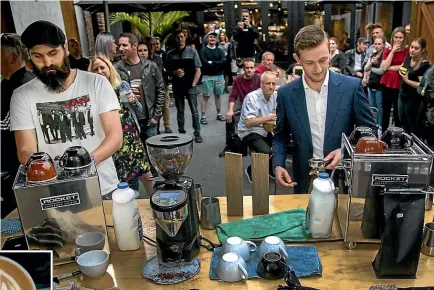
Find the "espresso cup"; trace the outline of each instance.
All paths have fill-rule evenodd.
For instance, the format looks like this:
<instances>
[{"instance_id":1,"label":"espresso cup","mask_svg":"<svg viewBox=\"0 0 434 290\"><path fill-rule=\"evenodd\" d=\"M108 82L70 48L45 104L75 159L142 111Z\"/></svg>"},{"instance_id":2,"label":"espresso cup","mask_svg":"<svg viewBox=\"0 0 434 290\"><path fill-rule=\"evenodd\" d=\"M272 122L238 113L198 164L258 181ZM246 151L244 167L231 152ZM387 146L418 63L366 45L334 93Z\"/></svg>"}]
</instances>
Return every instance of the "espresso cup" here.
<instances>
[{"instance_id":1,"label":"espresso cup","mask_svg":"<svg viewBox=\"0 0 434 290\"><path fill-rule=\"evenodd\" d=\"M388 148L388 145L384 142L379 140L375 137L362 137L357 143L355 150L356 153L369 154L377 153L381 153L385 152Z\"/></svg>"},{"instance_id":2,"label":"espresso cup","mask_svg":"<svg viewBox=\"0 0 434 290\"><path fill-rule=\"evenodd\" d=\"M236 236L233 237L229 237L223 245L222 250L222 255L223 255L230 252L236 253L239 255L246 261L250 260L250 253L256 251L256 246L253 242L249 241L245 241L241 238Z\"/></svg>"},{"instance_id":3,"label":"espresso cup","mask_svg":"<svg viewBox=\"0 0 434 290\"><path fill-rule=\"evenodd\" d=\"M76 263L80 271L85 275L91 278L97 278L103 275L106 271L109 265L109 255L105 251L101 250L92 250L81 255L76 259Z\"/></svg>"},{"instance_id":4,"label":"espresso cup","mask_svg":"<svg viewBox=\"0 0 434 290\"><path fill-rule=\"evenodd\" d=\"M286 262L288 259L288 255L285 249L285 245L284 243L279 237L275 236L269 236L264 239L260 245L258 252L258 257L262 257L267 253L269 252L276 253L280 254L284 259Z\"/></svg>"},{"instance_id":5,"label":"espresso cup","mask_svg":"<svg viewBox=\"0 0 434 290\"><path fill-rule=\"evenodd\" d=\"M75 242L77 247L76 250L76 256L79 256L87 252L95 250L103 250L105 245L105 237L104 233L100 232L89 232L81 235L77 237Z\"/></svg>"},{"instance_id":6,"label":"espresso cup","mask_svg":"<svg viewBox=\"0 0 434 290\"><path fill-rule=\"evenodd\" d=\"M32 278L25 268L18 263L11 259L0 255L0 288L4 289L21 289L36 290L35 284Z\"/></svg>"},{"instance_id":7,"label":"espresso cup","mask_svg":"<svg viewBox=\"0 0 434 290\"><path fill-rule=\"evenodd\" d=\"M217 265L216 274L220 281L227 282L235 282L248 279L247 267L245 262L241 256L236 253L225 253L220 259Z\"/></svg>"},{"instance_id":8,"label":"espresso cup","mask_svg":"<svg viewBox=\"0 0 434 290\"><path fill-rule=\"evenodd\" d=\"M287 267L285 260L279 253L268 252L263 255L259 262L257 266L257 272L259 276L265 279L270 280L274 280L281 279L284 275L286 271Z\"/></svg>"}]
</instances>

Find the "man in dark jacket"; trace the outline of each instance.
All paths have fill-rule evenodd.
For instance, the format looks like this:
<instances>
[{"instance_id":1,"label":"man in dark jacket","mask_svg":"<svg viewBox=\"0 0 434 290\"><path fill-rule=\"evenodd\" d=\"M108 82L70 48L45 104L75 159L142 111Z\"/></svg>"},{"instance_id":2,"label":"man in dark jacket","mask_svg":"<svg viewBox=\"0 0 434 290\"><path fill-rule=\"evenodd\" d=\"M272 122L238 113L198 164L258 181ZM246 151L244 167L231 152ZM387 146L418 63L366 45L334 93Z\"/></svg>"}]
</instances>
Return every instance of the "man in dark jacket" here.
<instances>
[{"instance_id":1,"label":"man in dark jacket","mask_svg":"<svg viewBox=\"0 0 434 290\"><path fill-rule=\"evenodd\" d=\"M85 117L83 112L79 111L78 107L76 105L74 108L74 111L72 115L72 123L75 129L76 134L76 138L79 138L81 141L84 137L84 139L87 139L84 129L85 121Z\"/></svg>"},{"instance_id":2,"label":"man in dark jacket","mask_svg":"<svg viewBox=\"0 0 434 290\"><path fill-rule=\"evenodd\" d=\"M184 125L185 123L184 113L185 107L185 99L187 99L192 115L192 120L194 132L194 138L196 143L201 143L203 140L200 131L199 115L197 105L197 96L198 92L197 85L200 79L202 65L198 54L195 49L186 46L186 37L181 30L177 30L175 34L177 45L175 49L170 50L167 54L167 58L165 64L167 70L172 77L172 83L177 111L177 115L178 129L179 133L186 133Z\"/></svg>"},{"instance_id":3,"label":"man in dark jacket","mask_svg":"<svg viewBox=\"0 0 434 290\"><path fill-rule=\"evenodd\" d=\"M238 27L235 29L233 37L238 43L236 50L236 55L238 59L255 58L255 39L257 39L259 35L257 29L253 27L250 23L250 12L246 9L241 10L241 20L238 24ZM238 60L238 65L240 68L238 75L243 74L242 69L242 61Z\"/></svg>"},{"instance_id":4,"label":"man in dark jacket","mask_svg":"<svg viewBox=\"0 0 434 290\"><path fill-rule=\"evenodd\" d=\"M223 74L224 72L224 66L226 63L226 58L223 50L216 46L217 33L211 31L208 35L208 44L201 49L200 53L200 57L202 64L202 72L203 76L202 79L203 95L201 107L202 111L201 124L205 125L207 124L206 115L206 110L209 97L214 95L217 114L217 120L221 121L225 121L225 119L221 113L221 101L220 96L224 93L225 83Z\"/></svg>"},{"instance_id":5,"label":"man in dark jacket","mask_svg":"<svg viewBox=\"0 0 434 290\"><path fill-rule=\"evenodd\" d=\"M12 33L6 33L1 35L1 74L3 79L1 82L1 132L1 168L2 174L1 186L2 190L1 215L2 218L11 212L16 206L15 196L12 190L12 186L19 164L14 134L10 129L10 103L13 91L22 85L33 79L34 75L26 70L25 63L28 58L27 50L21 42L19 35ZM5 171L6 176L2 176Z\"/></svg>"},{"instance_id":6,"label":"man in dark jacket","mask_svg":"<svg viewBox=\"0 0 434 290\"><path fill-rule=\"evenodd\" d=\"M115 66L122 80L127 81L131 86L140 103L142 104L143 109L138 119L141 129L141 138L144 145L147 138L157 135L157 125L162 115L162 111L164 103L164 85L162 75L156 63L147 59L139 57L137 52L138 42L138 38L130 33L122 33L119 39L119 47L123 55L122 59L115 64Z\"/></svg>"},{"instance_id":7,"label":"man in dark jacket","mask_svg":"<svg viewBox=\"0 0 434 290\"><path fill-rule=\"evenodd\" d=\"M363 76L364 71L363 68L364 60L366 55L366 51L369 44L369 40L365 38L361 37L357 40L357 47L354 49L349 50L345 53L347 60L347 69L346 69L349 74L350 75L361 79Z\"/></svg>"}]
</instances>

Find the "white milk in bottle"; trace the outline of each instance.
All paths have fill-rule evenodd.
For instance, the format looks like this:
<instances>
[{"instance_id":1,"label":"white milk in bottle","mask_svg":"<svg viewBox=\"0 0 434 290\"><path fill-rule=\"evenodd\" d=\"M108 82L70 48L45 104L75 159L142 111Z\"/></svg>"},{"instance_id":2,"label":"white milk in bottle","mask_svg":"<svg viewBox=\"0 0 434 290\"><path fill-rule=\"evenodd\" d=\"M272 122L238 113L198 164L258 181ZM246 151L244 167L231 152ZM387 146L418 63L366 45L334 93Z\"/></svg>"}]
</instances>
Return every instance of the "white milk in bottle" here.
<instances>
[{"instance_id":1,"label":"white milk in bottle","mask_svg":"<svg viewBox=\"0 0 434 290\"><path fill-rule=\"evenodd\" d=\"M117 245L120 251L137 250L141 245L141 241L143 236L141 219L139 209L135 197L135 191L129 187L127 182L122 182L118 184L117 189L113 194L112 198L113 200L113 210L112 208L113 223Z\"/></svg>"},{"instance_id":2,"label":"white milk in bottle","mask_svg":"<svg viewBox=\"0 0 434 290\"><path fill-rule=\"evenodd\" d=\"M313 182L312 191L310 195L306 218L306 226L311 232L313 238L327 238L331 235L334 216L335 202L335 188L333 183L329 176L329 174L325 172L321 172L318 177Z\"/></svg>"}]
</instances>

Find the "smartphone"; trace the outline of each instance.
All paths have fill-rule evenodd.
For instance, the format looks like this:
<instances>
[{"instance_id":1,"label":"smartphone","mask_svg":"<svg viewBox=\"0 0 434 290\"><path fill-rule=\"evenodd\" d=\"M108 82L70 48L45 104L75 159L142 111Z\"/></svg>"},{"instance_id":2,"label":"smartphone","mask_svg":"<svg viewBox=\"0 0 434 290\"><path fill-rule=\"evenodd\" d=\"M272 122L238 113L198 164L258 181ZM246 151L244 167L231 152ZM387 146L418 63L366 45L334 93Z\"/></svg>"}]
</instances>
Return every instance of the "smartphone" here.
<instances>
[{"instance_id":1,"label":"smartphone","mask_svg":"<svg viewBox=\"0 0 434 290\"><path fill-rule=\"evenodd\" d=\"M297 75L301 77L303 73L303 67L301 66L295 66L294 71L295 75Z\"/></svg>"}]
</instances>

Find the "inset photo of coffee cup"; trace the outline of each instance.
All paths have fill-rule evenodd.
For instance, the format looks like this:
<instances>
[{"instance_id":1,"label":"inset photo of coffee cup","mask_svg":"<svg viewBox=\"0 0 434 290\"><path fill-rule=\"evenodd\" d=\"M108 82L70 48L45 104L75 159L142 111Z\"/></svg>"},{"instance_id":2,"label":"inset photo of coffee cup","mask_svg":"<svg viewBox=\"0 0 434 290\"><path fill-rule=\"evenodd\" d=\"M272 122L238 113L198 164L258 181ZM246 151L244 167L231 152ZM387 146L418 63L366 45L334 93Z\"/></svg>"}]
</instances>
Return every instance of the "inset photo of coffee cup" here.
<instances>
[{"instance_id":1,"label":"inset photo of coffee cup","mask_svg":"<svg viewBox=\"0 0 434 290\"><path fill-rule=\"evenodd\" d=\"M45 290L52 289L52 280L53 264L52 251L43 251L39 250L37 251L0 251L0 289L15 289L38 290Z\"/></svg>"}]
</instances>

